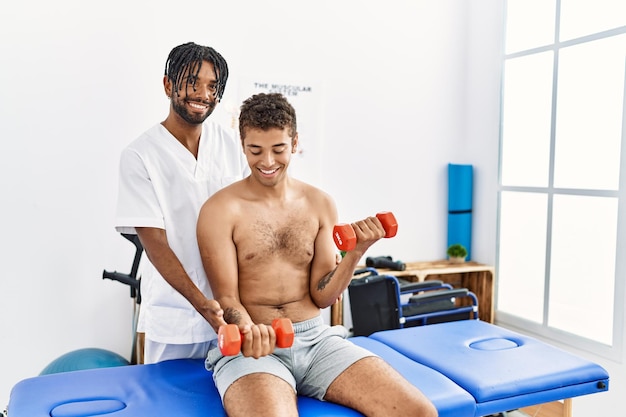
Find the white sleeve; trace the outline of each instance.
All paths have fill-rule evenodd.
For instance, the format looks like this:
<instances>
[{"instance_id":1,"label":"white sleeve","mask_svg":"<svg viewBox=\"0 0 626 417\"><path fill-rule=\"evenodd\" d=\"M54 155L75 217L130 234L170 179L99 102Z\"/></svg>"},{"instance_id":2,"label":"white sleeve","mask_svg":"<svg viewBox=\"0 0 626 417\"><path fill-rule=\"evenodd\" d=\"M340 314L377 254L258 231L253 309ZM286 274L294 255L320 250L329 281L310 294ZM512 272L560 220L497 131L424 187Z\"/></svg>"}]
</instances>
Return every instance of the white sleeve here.
<instances>
[{"instance_id":1,"label":"white sleeve","mask_svg":"<svg viewBox=\"0 0 626 417\"><path fill-rule=\"evenodd\" d=\"M115 221L115 227L118 232L136 234L135 227L146 227L165 228L163 212L158 201L152 180L140 155L134 149L128 148L122 152L120 159L118 197Z\"/></svg>"}]
</instances>

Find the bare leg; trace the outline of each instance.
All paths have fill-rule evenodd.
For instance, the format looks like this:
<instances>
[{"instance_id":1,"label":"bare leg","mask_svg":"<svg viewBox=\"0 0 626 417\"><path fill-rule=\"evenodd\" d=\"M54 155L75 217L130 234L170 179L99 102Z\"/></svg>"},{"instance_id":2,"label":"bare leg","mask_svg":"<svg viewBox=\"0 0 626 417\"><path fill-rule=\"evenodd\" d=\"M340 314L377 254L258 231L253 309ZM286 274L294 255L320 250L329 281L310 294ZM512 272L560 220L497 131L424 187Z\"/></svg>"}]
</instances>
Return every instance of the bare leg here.
<instances>
[{"instance_id":1,"label":"bare leg","mask_svg":"<svg viewBox=\"0 0 626 417\"><path fill-rule=\"evenodd\" d=\"M229 417L248 417L252 416L259 417L294 417L298 415L296 395L293 389L286 381L273 375L265 373L255 373L243 377L234 382L227 390L224 397L224 407Z\"/></svg>"},{"instance_id":2,"label":"bare leg","mask_svg":"<svg viewBox=\"0 0 626 417\"><path fill-rule=\"evenodd\" d=\"M328 388L325 399L332 402L341 404L357 410L369 417L390 417L395 416L410 417L435 417L439 414L433 404L415 387L407 381L396 371L379 357L368 357L358 361L343 372Z\"/></svg>"}]
</instances>

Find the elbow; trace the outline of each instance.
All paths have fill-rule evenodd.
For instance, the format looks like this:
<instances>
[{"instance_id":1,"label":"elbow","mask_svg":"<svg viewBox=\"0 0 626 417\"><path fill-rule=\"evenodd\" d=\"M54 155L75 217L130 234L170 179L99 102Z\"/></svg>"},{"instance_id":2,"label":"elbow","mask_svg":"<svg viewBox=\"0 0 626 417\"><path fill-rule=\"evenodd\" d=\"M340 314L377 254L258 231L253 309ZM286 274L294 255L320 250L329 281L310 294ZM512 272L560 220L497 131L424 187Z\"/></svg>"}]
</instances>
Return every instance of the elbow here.
<instances>
[{"instance_id":1,"label":"elbow","mask_svg":"<svg viewBox=\"0 0 626 417\"><path fill-rule=\"evenodd\" d=\"M327 297L323 297L321 296L315 297L315 296L311 298L313 302L318 308L323 309L327 308L334 304L337 300L338 299L331 299Z\"/></svg>"}]
</instances>

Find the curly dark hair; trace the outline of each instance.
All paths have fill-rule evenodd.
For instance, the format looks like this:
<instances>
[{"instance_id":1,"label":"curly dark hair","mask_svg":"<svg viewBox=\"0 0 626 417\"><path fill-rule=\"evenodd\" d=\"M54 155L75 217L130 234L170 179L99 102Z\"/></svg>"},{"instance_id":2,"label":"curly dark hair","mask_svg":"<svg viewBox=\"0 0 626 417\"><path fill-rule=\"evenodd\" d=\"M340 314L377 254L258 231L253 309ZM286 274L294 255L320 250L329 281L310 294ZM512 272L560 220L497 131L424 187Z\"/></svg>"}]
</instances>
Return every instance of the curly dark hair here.
<instances>
[{"instance_id":1,"label":"curly dark hair","mask_svg":"<svg viewBox=\"0 0 626 417\"><path fill-rule=\"evenodd\" d=\"M211 62L214 66L217 79L217 86L216 97L218 100L222 98L228 77L228 68L226 60L213 48L196 44L191 41L173 48L167 59L165 66L165 74L173 84L173 90L177 92L182 88L184 83L186 89L189 85L191 80L195 92L195 80L201 68L203 61ZM194 77L183 78L187 72Z\"/></svg>"},{"instance_id":2,"label":"curly dark hair","mask_svg":"<svg viewBox=\"0 0 626 417\"><path fill-rule=\"evenodd\" d=\"M250 97L243 102L239 119L239 129L242 142L246 134L246 129L259 129L265 131L274 128L282 129L287 128L291 138L295 138L297 131L296 111L293 107L282 94L276 93L260 93Z\"/></svg>"}]
</instances>

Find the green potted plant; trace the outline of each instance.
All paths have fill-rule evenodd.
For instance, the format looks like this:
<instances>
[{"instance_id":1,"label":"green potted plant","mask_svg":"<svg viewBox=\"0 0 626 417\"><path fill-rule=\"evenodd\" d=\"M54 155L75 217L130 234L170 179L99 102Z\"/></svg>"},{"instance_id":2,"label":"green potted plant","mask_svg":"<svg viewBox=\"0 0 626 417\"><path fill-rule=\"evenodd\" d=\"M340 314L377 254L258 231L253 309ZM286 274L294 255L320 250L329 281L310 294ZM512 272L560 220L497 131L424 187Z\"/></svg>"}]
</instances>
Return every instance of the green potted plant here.
<instances>
[{"instance_id":1,"label":"green potted plant","mask_svg":"<svg viewBox=\"0 0 626 417\"><path fill-rule=\"evenodd\" d=\"M447 254L450 262L453 263L464 263L467 256L467 249L462 245L458 243L450 245L447 250Z\"/></svg>"}]
</instances>

